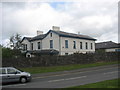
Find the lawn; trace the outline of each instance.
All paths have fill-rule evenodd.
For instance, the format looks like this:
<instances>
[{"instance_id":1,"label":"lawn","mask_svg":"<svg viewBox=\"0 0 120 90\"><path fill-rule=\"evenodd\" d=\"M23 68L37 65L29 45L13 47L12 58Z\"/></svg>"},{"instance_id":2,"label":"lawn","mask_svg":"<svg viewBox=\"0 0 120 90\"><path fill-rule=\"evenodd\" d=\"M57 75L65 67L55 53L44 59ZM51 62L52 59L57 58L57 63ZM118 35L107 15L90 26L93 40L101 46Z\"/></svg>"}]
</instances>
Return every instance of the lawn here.
<instances>
[{"instance_id":1,"label":"lawn","mask_svg":"<svg viewBox=\"0 0 120 90\"><path fill-rule=\"evenodd\" d=\"M119 88L119 85L120 83L117 82L120 80L120 78L118 79L108 80L95 83L83 85L72 87L69 88Z\"/></svg>"},{"instance_id":2,"label":"lawn","mask_svg":"<svg viewBox=\"0 0 120 90\"><path fill-rule=\"evenodd\" d=\"M71 65L57 66L43 67L37 67L23 68L19 68L24 71L29 72L32 74L42 73L51 72L63 71L68 70L73 70L77 69L86 68L100 66L109 65L113 64L117 64L119 62L115 61L113 62L102 62L90 64L77 64Z\"/></svg>"}]
</instances>

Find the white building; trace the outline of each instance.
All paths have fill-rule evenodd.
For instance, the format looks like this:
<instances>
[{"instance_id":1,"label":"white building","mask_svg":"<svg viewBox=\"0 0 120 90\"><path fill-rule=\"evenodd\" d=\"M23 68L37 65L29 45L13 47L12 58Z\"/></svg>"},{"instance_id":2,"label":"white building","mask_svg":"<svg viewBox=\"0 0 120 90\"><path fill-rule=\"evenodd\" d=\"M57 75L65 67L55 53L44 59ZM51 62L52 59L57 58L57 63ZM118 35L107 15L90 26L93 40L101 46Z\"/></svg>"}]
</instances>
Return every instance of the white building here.
<instances>
[{"instance_id":1,"label":"white building","mask_svg":"<svg viewBox=\"0 0 120 90\"><path fill-rule=\"evenodd\" d=\"M22 43L23 47L23 51L25 51L27 56L27 57L35 54L52 54L67 55L72 54L77 52L78 53L82 53L93 52L91 53L95 52L95 40L97 40L93 38L86 35L77 34L69 33L61 31L60 32L60 28L58 27L53 26L52 29L53 30L50 30L45 34L44 35L42 31L37 31L37 36L31 38L25 37L23 39L21 43Z\"/></svg>"}]
</instances>

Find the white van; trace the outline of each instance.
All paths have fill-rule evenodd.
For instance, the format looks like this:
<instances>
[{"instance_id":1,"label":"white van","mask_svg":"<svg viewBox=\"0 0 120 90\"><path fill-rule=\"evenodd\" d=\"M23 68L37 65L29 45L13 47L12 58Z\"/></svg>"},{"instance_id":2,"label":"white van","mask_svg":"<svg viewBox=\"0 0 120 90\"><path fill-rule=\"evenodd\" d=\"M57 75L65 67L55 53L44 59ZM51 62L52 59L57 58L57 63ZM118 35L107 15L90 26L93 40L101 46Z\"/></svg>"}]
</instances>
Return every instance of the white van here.
<instances>
[{"instance_id":1,"label":"white van","mask_svg":"<svg viewBox=\"0 0 120 90\"><path fill-rule=\"evenodd\" d=\"M0 83L4 83L15 82L19 82L24 83L28 81L31 81L31 74L27 72L25 72L21 70L15 69L17 68L9 67L1 67L0 70Z\"/></svg>"}]
</instances>

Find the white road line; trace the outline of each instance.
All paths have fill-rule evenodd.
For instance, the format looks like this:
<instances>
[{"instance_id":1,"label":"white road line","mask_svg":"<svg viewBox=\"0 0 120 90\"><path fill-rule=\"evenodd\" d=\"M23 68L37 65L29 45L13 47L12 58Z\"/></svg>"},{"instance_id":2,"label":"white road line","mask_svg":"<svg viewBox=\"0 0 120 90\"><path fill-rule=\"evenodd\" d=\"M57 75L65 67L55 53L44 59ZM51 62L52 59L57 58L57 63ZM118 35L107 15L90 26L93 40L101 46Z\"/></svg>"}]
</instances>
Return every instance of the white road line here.
<instances>
[{"instance_id":1,"label":"white road line","mask_svg":"<svg viewBox=\"0 0 120 90\"><path fill-rule=\"evenodd\" d=\"M66 79L59 79L57 80L51 80L47 82L53 82L62 81Z\"/></svg>"},{"instance_id":2,"label":"white road line","mask_svg":"<svg viewBox=\"0 0 120 90\"><path fill-rule=\"evenodd\" d=\"M51 75L40 77L35 77L31 79L34 79L43 78L56 76L60 76L69 75L70 73L74 74L83 73L96 71L104 70L109 69L114 69L112 68L104 68L106 69L101 69L89 71L81 71L83 72L79 71L73 72L68 72L64 74L61 74Z\"/></svg>"},{"instance_id":3,"label":"white road line","mask_svg":"<svg viewBox=\"0 0 120 90\"><path fill-rule=\"evenodd\" d=\"M16 85L6 85L1 87L9 87L14 86L12 87L17 86L22 86L27 84L18 84Z\"/></svg>"},{"instance_id":4,"label":"white road line","mask_svg":"<svg viewBox=\"0 0 120 90\"><path fill-rule=\"evenodd\" d=\"M120 71L114 71L112 72L107 72L103 74L112 74Z\"/></svg>"},{"instance_id":5,"label":"white road line","mask_svg":"<svg viewBox=\"0 0 120 90\"><path fill-rule=\"evenodd\" d=\"M65 74L63 74L55 75L48 76L38 77L33 78L31 79L43 78L56 76L61 76L71 74L69 73ZM74 73L73 72L73 74L74 74Z\"/></svg>"},{"instance_id":6,"label":"white road line","mask_svg":"<svg viewBox=\"0 0 120 90\"><path fill-rule=\"evenodd\" d=\"M47 81L50 82L55 82L67 80L71 80L75 79L84 78L88 76L80 76L82 77L77 77L64 79L53 80Z\"/></svg>"}]
</instances>

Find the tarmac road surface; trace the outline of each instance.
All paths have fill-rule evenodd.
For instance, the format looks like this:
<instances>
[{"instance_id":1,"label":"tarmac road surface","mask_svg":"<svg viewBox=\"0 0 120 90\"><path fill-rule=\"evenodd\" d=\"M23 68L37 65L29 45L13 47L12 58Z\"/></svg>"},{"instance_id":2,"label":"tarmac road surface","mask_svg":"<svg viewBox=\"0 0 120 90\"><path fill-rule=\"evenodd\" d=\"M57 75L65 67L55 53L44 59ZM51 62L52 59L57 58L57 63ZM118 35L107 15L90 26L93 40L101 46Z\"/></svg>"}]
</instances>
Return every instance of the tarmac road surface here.
<instances>
[{"instance_id":1,"label":"tarmac road surface","mask_svg":"<svg viewBox=\"0 0 120 90\"><path fill-rule=\"evenodd\" d=\"M3 90L5 88L63 88L75 86L87 84L92 83L99 82L101 81L114 79L118 78L118 74L119 72L118 68L119 68L117 64L113 65L102 66L89 68L80 69L68 71L56 72L40 74L33 74L32 77L32 81L27 83L22 84L18 83L20 84L14 84L4 85L2 86Z\"/></svg>"}]
</instances>

